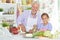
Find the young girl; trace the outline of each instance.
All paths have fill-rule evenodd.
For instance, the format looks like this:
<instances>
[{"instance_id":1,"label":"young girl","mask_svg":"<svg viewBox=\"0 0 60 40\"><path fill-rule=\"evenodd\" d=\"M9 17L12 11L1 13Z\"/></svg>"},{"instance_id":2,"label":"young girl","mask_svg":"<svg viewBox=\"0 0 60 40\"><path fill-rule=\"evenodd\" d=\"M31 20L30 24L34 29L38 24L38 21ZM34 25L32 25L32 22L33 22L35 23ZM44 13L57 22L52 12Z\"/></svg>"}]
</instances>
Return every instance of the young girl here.
<instances>
[{"instance_id":1,"label":"young girl","mask_svg":"<svg viewBox=\"0 0 60 40\"><path fill-rule=\"evenodd\" d=\"M49 21L49 17L47 13L43 13L41 16L43 23L40 23L38 27L39 31L47 31L47 30L51 31L52 30L52 26L51 23L47 22Z\"/></svg>"}]
</instances>

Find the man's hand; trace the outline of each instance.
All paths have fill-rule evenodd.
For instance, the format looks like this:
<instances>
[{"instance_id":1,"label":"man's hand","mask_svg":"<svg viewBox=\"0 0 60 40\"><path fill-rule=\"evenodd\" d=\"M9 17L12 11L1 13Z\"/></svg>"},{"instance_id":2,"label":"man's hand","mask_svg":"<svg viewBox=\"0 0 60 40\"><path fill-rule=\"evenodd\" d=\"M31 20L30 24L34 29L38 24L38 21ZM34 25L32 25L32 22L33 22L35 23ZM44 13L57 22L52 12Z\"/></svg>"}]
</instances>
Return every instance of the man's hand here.
<instances>
[{"instance_id":1,"label":"man's hand","mask_svg":"<svg viewBox=\"0 0 60 40\"><path fill-rule=\"evenodd\" d=\"M19 31L21 28L22 32L26 32L26 29L24 25L22 24L21 23L18 27Z\"/></svg>"},{"instance_id":2,"label":"man's hand","mask_svg":"<svg viewBox=\"0 0 60 40\"><path fill-rule=\"evenodd\" d=\"M30 31L29 29L29 33L32 33L37 31L37 25L33 25L33 27Z\"/></svg>"},{"instance_id":3,"label":"man's hand","mask_svg":"<svg viewBox=\"0 0 60 40\"><path fill-rule=\"evenodd\" d=\"M33 33L33 30L29 30L29 33Z\"/></svg>"}]
</instances>

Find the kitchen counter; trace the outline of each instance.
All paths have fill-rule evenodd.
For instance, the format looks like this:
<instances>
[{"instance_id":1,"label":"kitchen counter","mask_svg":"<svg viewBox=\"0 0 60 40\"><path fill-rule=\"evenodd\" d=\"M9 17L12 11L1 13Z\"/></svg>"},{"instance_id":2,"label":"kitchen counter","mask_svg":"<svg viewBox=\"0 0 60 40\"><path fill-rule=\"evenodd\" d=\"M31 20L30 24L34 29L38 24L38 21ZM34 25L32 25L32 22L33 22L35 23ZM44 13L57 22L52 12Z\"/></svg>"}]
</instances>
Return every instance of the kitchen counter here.
<instances>
[{"instance_id":1,"label":"kitchen counter","mask_svg":"<svg viewBox=\"0 0 60 40\"><path fill-rule=\"evenodd\" d=\"M44 37L42 38L43 37L35 38L25 38L20 34L14 35L10 33L7 29L3 28L0 27L0 40L60 40L60 36L59 38L56 38L52 39ZM2 30L2 31L1 32L1 30Z\"/></svg>"},{"instance_id":2,"label":"kitchen counter","mask_svg":"<svg viewBox=\"0 0 60 40\"><path fill-rule=\"evenodd\" d=\"M20 35L13 35L12 37L4 36L0 36L0 40L60 40L60 38L56 39L52 39L46 38L24 38Z\"/></svg>"}]
</instances>

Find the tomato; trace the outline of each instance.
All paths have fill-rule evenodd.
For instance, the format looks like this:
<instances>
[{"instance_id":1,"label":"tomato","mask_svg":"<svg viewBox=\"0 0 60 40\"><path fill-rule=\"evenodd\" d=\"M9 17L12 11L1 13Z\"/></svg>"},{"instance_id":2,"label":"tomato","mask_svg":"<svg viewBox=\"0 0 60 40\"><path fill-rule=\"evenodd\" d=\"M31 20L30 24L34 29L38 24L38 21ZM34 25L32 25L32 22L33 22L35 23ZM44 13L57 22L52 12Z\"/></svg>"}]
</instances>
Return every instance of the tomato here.
<instances>
[{"instance_id":1,"label":"tomato","mask_svg":"<svg viewBox=\"0 0 60 40\"><path fill-rule=\"evenodd\" d=\"M18 34L18 28L14 27L13 27L10 29L12 34Z\"/></svg>"}]
</instances>

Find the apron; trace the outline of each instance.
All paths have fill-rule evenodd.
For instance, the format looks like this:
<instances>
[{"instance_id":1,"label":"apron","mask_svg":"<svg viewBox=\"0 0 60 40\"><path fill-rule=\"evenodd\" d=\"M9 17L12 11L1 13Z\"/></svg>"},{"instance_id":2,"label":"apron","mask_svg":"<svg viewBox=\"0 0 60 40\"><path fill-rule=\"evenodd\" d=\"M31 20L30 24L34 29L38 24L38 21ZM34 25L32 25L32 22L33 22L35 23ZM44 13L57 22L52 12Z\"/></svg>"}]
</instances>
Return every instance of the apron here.
<instances>
[{"instance_id":1,"label":"apron","mask_svg":"<svg viewBox=\"0 0 60 40\"><path fill-rule=\"evenodd\" d=\"M37 25L37 21L38 17L36 15L36 18L33 18L29 16L27 20L26 29L27 32L29 32L29 30L33 29L33 25Z\"/></svg>"}]
</instances>

